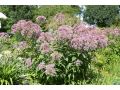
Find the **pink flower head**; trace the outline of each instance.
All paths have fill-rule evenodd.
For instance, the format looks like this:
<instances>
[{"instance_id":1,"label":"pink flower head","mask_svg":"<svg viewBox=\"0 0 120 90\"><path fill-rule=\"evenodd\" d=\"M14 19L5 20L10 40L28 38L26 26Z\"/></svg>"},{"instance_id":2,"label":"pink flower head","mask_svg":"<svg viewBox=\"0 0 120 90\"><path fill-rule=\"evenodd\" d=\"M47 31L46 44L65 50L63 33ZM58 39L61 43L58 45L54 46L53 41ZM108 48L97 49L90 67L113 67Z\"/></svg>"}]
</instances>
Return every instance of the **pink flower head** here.
<instances>
[{"instance_id":1,"label":"pink flower head","mask_svg":"<svg viewBox=\"0 0 120 90\"><path fill-rule=\"evenodd\" d=\"M87 51L90 50L94 50L98 48L102 48L107 46L108 41L107 36L103 33L101 32L103 31L97 30L96 29L90 30L88 27L87 29L84 25L84 29L82 25L82 28L81 25L79 26L74 27L74 33L72 38L70 42L72 43L70 44L71 46L72 47L78 50L83 50Z\"/></svg>"},{"instance_id":2,"label":"pink flower head","mask_svg":"<svg viewBox=\"0 0 120 90\"><path fill-rule=\"evenodd\" d=\"M40 49L40 50L43 54L48 53L52 50L51 49L49 43L45 42L41 44Z\"/></svg>"},{"instance_id":3,"label":"pink flower head","mask_svg":"<svg viewBox=\"0 0 120 90\"><path fill-rule=\"evenodd\" d=\"M45 22L46 18L45 16L38 16L36 19L37 22L41 23Z\"/></svg>"},{"instance_id":4,"label":"pink flower head","mask_svg":"<svg viewBox=\"0 0 120 90\"><path fill-rule=\"evenodd\" d=\"M53 39L53 37L51 33L49 32L42 32L39 36L39 37L37 41L38 43L43 42L47 41L45 42L51 42Z\"/></svg>"},{"instance_id":5,"label":"pink flower head","mask_svg":"<svg viewBox=\"0 0 120 90\"><path fill-rule=\"evenodd\" d=\"M38 69L41 70L45 69L45 64L46 63L42 62L38 65Z\"/></svg>"},{"instance_id":6,"label":"pink flower head","mask_svg":"<svg viewBox=\"0 0 120 90\"><path fill-rule=\"evenodd\" d=\"M51 54L52 60L60 60L62 56L61 54L56 51Z\"/></svg>"},{"instance_id":7,"label":"pink flower head","mask_svg":"<svg viewBox=\"0 0 120 90\"><path fill-rule=\"evenodd\" d=\"M53 76L56 74L55 65L56 64L50 64L46 65L46 69L45 67L46 71L45 69L45 74Z\"/></svg>"},{"instance_id":8,"label":"pink flower head","mask_svg":"<svg viewBox=\"0 0 120 90\"><path fill-rule=\"evenodd\" d=\"M30 37L28 38L34 37L38 37L41 31L39 30L41 30L40 26L36 24L31 21L19 20L21 21L19 21L15 24L13 25L11 29L12 29L12 33L19 33L23 36Z\"/></svg>"},{"instance_id":9,"label":"pink flower head","mask_svg":"<svg viewBox=\"0 0 120 90\"><path fill-rule=\"evenodd\" d=\"M73 27L74 34L78 34L79 35L85 33L87 33L89 29L88 28L88 24L81 22L83 23L77 24Z\"/></svg>"},{"instance_id":10,"label":"pink flower head","mask_svg":"<svg viewBox=\"0 0 120 90\"><path fill-rule=\"evenodd\" d=\"M6 38L10 36L8 34L4 32L0 32L0 37L3 38L1 37Z\"/></svg>"},{"instance_id":11,"label":"pink flower head","mask_svg":"<svg viewBox=\"0 0 120 90\"><path fill-rule=\"evenodd\" d=\"M24 20L20 20L15 24L13 24L11 30L12 28L12 33L15 33L21 31L22 29L25 25L26 21Z\"/></svg>"},{"instance_id":12,"label":"pink flower head","mask_svg":"<svg viewBox=\"0 0 120 90\"><path fill-rule=\"evenodd\" d=\"M72 28L72 27L65 25L60 26L58 29L58 33L57 31L58 35L58 39L62 40L71 39L73 33Z\"/></svg>"},{"instance_id":13,"label":"pink flower head","mask_svg":"<svg viewBox=\"0 0 120 90\"><path fill-rule=\"evenodd\" d=\"M9 35L8 34L4 32L0 32L0 43L1 41L4 42L8 42L9 40Z\"/></svg>"},{"instance_id":14,"label":"pink flower head","mask_svg":"<svg viewBox=\"0 0 120 90\"><path fill-rule=\"evenodd\" d=\"M61 13L59 13L55 15L54 20L59 23L63 23L65 18L65 15Z\"/></svg>"},{"instance_id":15,"label":"pink flower head","mask_svg":"<svg viewBox=\"0 0 120 90\"><path fill-rule=\"evenodd\" d=\"M32 63L32 62L31 58L29 58L25 60L25 65L26 63L27 67L31 67Z\"/></svg>"},{"instance_id":16,"label":"pink flower head","mask_svg":"<svg viewBox=\"0 0 120 90\"><path fill-rule=\"evenodd\" d=\"M40 32L41 29L39 25L37 24L32 24L32 28L30 29L34 30L33 34L37 39L40 35L41 31Z\"/></svg>"}]
</instances>

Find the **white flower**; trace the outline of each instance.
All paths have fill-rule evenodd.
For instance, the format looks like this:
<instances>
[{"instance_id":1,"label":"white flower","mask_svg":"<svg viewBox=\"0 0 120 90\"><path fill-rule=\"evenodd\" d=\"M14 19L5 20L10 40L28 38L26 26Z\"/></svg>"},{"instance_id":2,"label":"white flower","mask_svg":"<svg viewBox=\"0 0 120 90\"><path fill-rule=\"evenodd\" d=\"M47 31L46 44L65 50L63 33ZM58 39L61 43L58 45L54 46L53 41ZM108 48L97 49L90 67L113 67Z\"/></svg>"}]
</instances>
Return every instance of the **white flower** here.
<instances>
[{"instance_id":1,"label":"white flower","mask_svg":"<svg viewBox=\"0 0 120 90\"><path fill-rule=\"evenodd\" d=\"M12 57L12 55L11 51L7 50L6 50L2 52L3 56L6 57Z\"/></svg>"},{"instance_id":2,"label":"white flower","mask_svg":"<svg viewBox=\"0 0 120 90\"><path fill-rule=\"evenodd\" d=\"M10 55L11 53L11 51L7 50L3 51L2 53L6 55Z\"/></svg>"},{"instance_id":3,"label":"white flower","mask_svg":"<svg viewBox=\"0 0 120 90\"><path fill-rule=\"evenodd\" d=\"M20 57L16 58L21 61L22 60L25 58Z\"/></svg>"}]
</instances>

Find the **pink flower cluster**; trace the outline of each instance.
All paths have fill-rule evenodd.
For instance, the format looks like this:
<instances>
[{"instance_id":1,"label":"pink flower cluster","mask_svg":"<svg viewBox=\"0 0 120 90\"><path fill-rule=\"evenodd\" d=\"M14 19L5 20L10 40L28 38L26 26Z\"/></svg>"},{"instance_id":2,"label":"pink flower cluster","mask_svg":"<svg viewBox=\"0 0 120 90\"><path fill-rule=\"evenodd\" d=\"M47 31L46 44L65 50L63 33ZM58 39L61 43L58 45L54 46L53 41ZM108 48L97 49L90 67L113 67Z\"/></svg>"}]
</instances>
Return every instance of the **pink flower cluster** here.
<instances>
[{"instance_id":1,"label":"pink flower cluster","mask_svg":"<svg viewBox=\"0 0 120 90\"><path fill-rule=\"evenodd\" d=\"M12 33L16 33L19 32L22 36L26 36L30 38L33 37L38 37L40 35L41 31L40 32L41 29L39 25L32 22L32 21L21 20L19 21L15 24L13 25L11 29L12 29Z\"/></svg>"},{"instance_id":2,"label":"pink flower cluster","mask_svg":"<svg viewBox=\"0 0 120 90\"><path fill-rule=\"evenodd\" d=\"M103 34L105 33L103 33L99 30L86 28L83 26L82 28L78 28L78 29L75 28L74 30L75 34L72 40L71 41L71 47L75 48L76 49L89 51L87 50L95 50L97 48L102 48L107 46L108 38Z\"/></svg>"},{"instance_id":3,"label":"pink flower cluster","mask_svg":"<svg viewBox=\"0 0 120 90\"><path fill-rule=\"evenodd\" d=\"M51 42L53 39L53 35L49 32L42 32L37 40L37 43L46 42L44 41L48 42Z\"/></svg>"},{"instance_id":4,"label":"pink flower cluster","mask_svg":"<svg viewBox=\"0 0 120 90\"><path fill-rule=\"evenodd\" d=\"M39 70L44 70L46 75L49 75L54 76L56 74L55 65L56 64L51 64L45 65L45 63L43 62L39 64L38 67Z\"/></svg>"},{"instance_id":5,"label":"pink flower cluster","mask_svg":"<svg viewBox=\"0 0 120 90\"><path fill-rule=\"evenodd\" d=\"M5 37L6 38L10 36L8 34L4 32L0 32L0 37L3 38Z\"/></svg>"},{"instance_id":6,"label":"pink flower cluster","mask_svg":"<svg viewBox=\"0 0 120 90\"><path fill-rule=\"evenodd\" d=\"M82 22L79 24L74 25L73 30L75 34L79 34L88 33L88 31L92 30L96 30L97 28L94 26L92 26L84 22Z\"/></svg>"},{"instance_id":7,"label":"pink flower cluster","mask_svg":"<svg viewBox=\"0 0 120 90\"><path fill-rule=\"evenodd\" d=\"M40 70L44 70L45 68L45 63L44 62L40 62L42 63L38 64L38 69Z\"/></svg>"},{"instance_id":8,"label":"pink flower cluster","mask_svg":"<svg viewBox=\"0 0 120 90\"><path fill-rule=\"evenodd\" d=\"M42 32L37 40L37 42L39 45L39 50L44 54L51 52L52 50L50 46L50 44L53 40L54 39L52 34L49 32Z\"/></svg>"},{"instance_id":9,"label":"pink flower cluster","mask_svg":"<svg viewBox=\"0 0 120 90\"><path fill-rule=\"evenodd\" d=\"M97 34L98 31L97 30L95 35L95 33L90 33L92 32L89 33L74 37L71 41L71 47L75 48L76 49L89 51L87 50L95 50L97 48L102 48L107 46L108 39L107 38L105 35Z\"/></svg>"},{"instance_id":10,"label":"pink flower cluster","mask_svg":"<svg viewBox=\"0 0 120 90\"><path fill-rule=\"evenodd\" d=\"M52 50L50 47L49 43L45 42L41 44L40 47L40 51L44 54L51 52Z\"/></svg>"},{"instance_id":11,"label":"pink flower cluster","mask_svg":"<svg viewBox=\"0 0 120 90\"><path fill-rule=\"evenodd\" d=\"M54 67L55 67L55 64L49 64L45 66L47 67L46 68L45 73L48 75L54 76L56 73L56 71Z\"/></svg>"},{"instance_id":12,"label":"pink flower cluster","mask_svg":"<svg viewBox=\"0 0 120 90\"><path fill-rule=\"evenodd\" d=\"M55 51L51 54L52 60L53 60L57 61L61 59L62 55L63 54L58 53L60 52Z\"/></svg>"},{"instance_id":13,"label":"pink flower cluster","mask_svg":"<svg viewBox=\"0 0 120 90\"><path fill-rule=\"evenodd\" d=\"M0 42L8 42L9 40L9 35L8 34L4 32L0 32Z\"/></svg>"},{"instance_id":14,"label":"pink flower cluster","mask_svg":"<svg viewBox=\"0 0 120 90\"><path fill-rule=\"evenodd\" d=\"M63 25L58 28L57 37L59 40L68 40L72 38L73 32L72 27L67 25Z\"/></svg>"},{"instance_id":15,"label":"pink flower cluster","mask_svg":"<svg viewBox=\"0 0 120 90\"><path fill-rule=\"evenodd\" d=\"M45 16L39 16L36 18L36 22L41 23L45 22L46 18Z\"/></svg>"},{"instance_id":16,"label":"pink flower cluster","mask_svg":"<svg viewBox=\"0 0 120 90\"><path fill-rule=\"evenodd\" d=\"M67 42L71 43L69 45L73 48L79 50L84 50L86 51L91 50L95 50L97 48L102 48L107 46L108 39L106 35L100 30L98 30L95 28L90 28L92 27L88 25L83 23L81 23L73 27L73 29L68 26L61 26L58 30L58 34L56 35L60 38L59 39L63 40L66 39L70 40Z\"/></svg>"},{"instance_id":17,"label":"pink flower cluster","mask_svg":"<svg viewBox=\"0 0 120 90\"><path fill-rule=\"evenodd\" d=\"M25 61L25 64L28 66L26 67L31 67L32 63L32 62L31 58L27 58Z\"/></svg>"},{"instance_id":18,"label":"pink flower cluster","mask_svg":"<svg viewBox=\"0 0 120 90\"><path fill-rule=\"evenodd\" d=\"M54 20L59 23L60 23L60 24L64 22L65 16L63 13L59 13L55 15Z\"/></svg>"},{"instance_id":19,"label":"pink flower cluster","mask_svg":"<svg viewBox=\"0 0 120 90\"><path fill-rule=\"evenodd\" d=\"M17 44L13 46L15 47L13 48L18 48L22 50L26 49L27 47L28 49L28 45L26 41L22 41Z\"/></svg>"}]
</instances>

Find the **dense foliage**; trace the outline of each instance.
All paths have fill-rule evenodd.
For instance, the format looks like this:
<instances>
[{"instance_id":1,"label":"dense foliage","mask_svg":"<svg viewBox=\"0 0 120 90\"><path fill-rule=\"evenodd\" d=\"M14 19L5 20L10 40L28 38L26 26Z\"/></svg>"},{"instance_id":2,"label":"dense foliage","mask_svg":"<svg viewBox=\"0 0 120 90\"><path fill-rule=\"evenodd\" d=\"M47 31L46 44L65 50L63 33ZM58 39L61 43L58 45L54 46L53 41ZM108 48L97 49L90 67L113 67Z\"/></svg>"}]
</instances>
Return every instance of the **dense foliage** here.
<instances>
[{"instance_id":1,"label":"dense foliage","mask_svg":"<svg viewBox=\"0 0 120 90\"><path fill-rule=\"evenodd\" d=\"M39 6L39 8L37 8L34 12L36 16L41 15L46 16L44 17L48 18L57 14L58 13L65 13L69 14L73 16L75 14L81 13L80 12L80 10L78 6L72 5L74 6L70 5L50 5L52 6L48 5L44 5L46 6Z\"/></svg>"},{"instance_id":2,"label":"dense foliage","mask_svg":"<svg viewBox=\"0 0 120 90\"><path fill-rule=\"evenodd\" d=\"M86 6L86 8L84 18L85 21L91 24L96 24L101 27L111 26L114 22L115 21L115 17L118 15L119 7L117 6L112 6L114 5L110 6L104 5L95 6L91 5L93 6Z\"/></svg>"},{"instance_id":3,"label":"dense foliage","mask_svg":"<svg viewBox=\"0 0 120 90\"><path fill-rule=\"evenodd\" d=\"M98 30L95 30L90 28L86 28L84 24L83 25L81 24L76 25L73 27L67 25L63 25L59 27L57 31L54 31L42 32L40 28L37 24L35 24L30 21L20 20L20 21L13 25L12 27L12 31L13 33L17 33L17 38L19 34L23 42L20 41L20 45L21 49L27 46L25 45L28 44L30 50L31 47L33 49L28 53L32 52L31 53L30 57L27 53L27 55L24 53L24 56L28 56L25 58L29 58L25 61L27 61L28 66L32 68L33 66L34 73L36 72L36 78L39 78L38 82L39 82L42 84L71 84L73 80L76 84L78 80L81 79L86 79L87 77L87 72L89 68L89 65L91 61L92 55L91 57L91 52L96 49L98 48L102 48L107 46L107 37ZM37 73L36 70L37 66L38 67L38 71ZM42 59L38 57L40 56L43 58ZM21 43L22 43L23 47L21 47ZM32 66L32 63L36 63L34 64ZM18 46L19 48L19 43ZM63 51L65 50L66 52ZM34 61L32 60L35 59ZM42 76L45 75L44 77ZM59 74L60 72L60 76ZM47 79L48 77L48 81Z\"/></svg>"}]
</instances>

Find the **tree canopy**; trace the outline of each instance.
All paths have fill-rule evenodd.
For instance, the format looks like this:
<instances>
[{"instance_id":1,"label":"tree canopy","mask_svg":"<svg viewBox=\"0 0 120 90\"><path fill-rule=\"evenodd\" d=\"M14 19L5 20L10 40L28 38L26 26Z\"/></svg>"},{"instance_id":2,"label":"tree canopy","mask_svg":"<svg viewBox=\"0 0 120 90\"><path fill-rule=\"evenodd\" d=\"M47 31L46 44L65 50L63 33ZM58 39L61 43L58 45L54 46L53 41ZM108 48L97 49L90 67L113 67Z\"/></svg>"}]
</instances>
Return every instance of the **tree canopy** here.
<instances>
[{"instance_id":1,"label":"tree canopy","mask_svg":"<svg viewBox=\"0 0 120 90\"><path fill-rule=\"evenodd\" d=\"M90 6L86 6L86 10L84 14L84 20L87 22L91 24L95 24L95 23L100 27L104 27L109 26L114 22L115 18L118 14L119 9L118 6L113 6L115 5L110 6L106 5L99 5L95 6L97 5L94 5Z\"/></svg>"}]
</instances>

